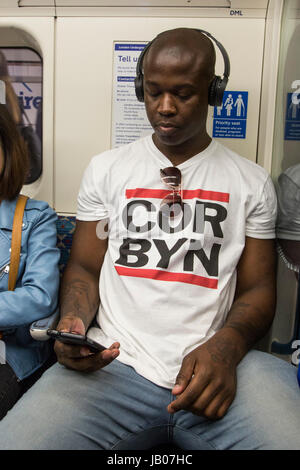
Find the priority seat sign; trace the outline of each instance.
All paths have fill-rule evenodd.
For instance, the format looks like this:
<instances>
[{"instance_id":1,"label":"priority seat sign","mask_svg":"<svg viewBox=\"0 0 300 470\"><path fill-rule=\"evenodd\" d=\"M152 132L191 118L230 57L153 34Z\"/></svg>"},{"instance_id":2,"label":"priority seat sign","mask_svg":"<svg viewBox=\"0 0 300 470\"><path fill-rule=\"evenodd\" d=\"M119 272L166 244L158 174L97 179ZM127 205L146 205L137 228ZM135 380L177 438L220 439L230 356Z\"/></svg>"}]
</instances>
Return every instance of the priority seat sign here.
<instances>
[{"instance_id":1,"label":"priority seat sign","mask_svg":"<svg viewBox=\"0 0 300 470\"><path fill-rule=\"evenodd\" d=\"M300 102L299 98L293 99L293 93L288 93L287 96L286 112L285 121L285 133L284 140L300 140Z\"/></svg>"},{"instance_id":2,"label":"priority seat sign","mask_svg":"<svg viewBox=\"0 0 300 470\"><path fill-rule=\"evenodd\" d=\"M247 112L248 100L248 92L244 91L225 91L224 94L222 104L214 107L213 126L213 137L226 138L234 138L245 139L246 135Z\"/></svg>"}]
</instances>

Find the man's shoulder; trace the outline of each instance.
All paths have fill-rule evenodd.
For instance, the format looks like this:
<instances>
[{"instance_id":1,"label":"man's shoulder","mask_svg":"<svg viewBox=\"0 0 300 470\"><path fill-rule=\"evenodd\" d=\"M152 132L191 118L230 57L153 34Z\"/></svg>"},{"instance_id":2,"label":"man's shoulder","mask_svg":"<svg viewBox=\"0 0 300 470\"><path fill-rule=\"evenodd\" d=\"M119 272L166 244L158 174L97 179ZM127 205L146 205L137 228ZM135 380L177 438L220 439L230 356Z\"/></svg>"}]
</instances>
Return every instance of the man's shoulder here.
<instances>
[{"instance_id":1,"label":"man's shoulder","mask_svg":"<svg viewBox=\"0 0 300 470\"><path fill-rule=\"evenodd\" d=\"M221 164L222 163L226 165L230 164L230 168L234 170L234 168L242 174L251 178L252 175L255 178L259 177L265 180L270 174L261 166L255 162L239 154L228 147L224 145L218 141L214 141L217 143L216 148L215 154Z\"/></svg>"},{"instance_id":2,"label":"man's shoulder","mask_svg":"<svg viewBox=\"0 0 300 470\"><path fill-rule=\"evenodd\" d=\"M287 179L297 187L300 189L300 164L296 164L296 165L290 167L285 170L279 177L279 183L283 178L286 179Z\"/></svg>"}]
</instances>

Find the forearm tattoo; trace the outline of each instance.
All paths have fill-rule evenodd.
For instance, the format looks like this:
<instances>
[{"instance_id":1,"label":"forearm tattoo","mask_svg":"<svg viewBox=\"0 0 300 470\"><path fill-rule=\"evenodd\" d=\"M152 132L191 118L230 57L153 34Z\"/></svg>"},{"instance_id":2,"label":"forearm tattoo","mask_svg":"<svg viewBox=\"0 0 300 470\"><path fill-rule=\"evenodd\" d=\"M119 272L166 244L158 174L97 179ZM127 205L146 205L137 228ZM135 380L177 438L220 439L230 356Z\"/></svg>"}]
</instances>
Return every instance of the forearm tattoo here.
<instances>
[{"instance_id":1,"label":"forearm tattoo","mask_svg":"<svg viewBox=\"0 0 300 470\"><path fill-rule=\"evenodd\" d=\"M64 288L61 297L61 315L64 316L71 313L81 318L85 318L87 316L94 315L98 307L99 303L99 297L98 292L96 292L89 282L84 281L80 279L72 279Z\"/></svg>"}]
</instances>

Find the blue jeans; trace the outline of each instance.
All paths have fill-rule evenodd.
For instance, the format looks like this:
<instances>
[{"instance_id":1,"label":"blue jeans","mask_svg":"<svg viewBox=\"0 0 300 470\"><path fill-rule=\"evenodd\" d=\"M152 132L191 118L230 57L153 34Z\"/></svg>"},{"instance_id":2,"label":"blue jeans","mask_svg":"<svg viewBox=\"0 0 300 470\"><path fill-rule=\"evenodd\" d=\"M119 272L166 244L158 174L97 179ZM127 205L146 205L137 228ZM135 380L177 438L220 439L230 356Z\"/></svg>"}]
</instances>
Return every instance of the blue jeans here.
<instances>
[{"instance_id":1,"label":"blue jeans","mask_svg":"<svg viewBox=\"0 0 300 470\"><path fill-rule=\"evenodd\" d=\"M148 449L159 444L169 442L187 450L236 449L300 449L300 390L298 386L296 368L283 361L268 354L252 350L238 366L238 387L236 397L225 417L217 421L210 421L186 411L180 411L171 416L165 409L173 398L170 390L156 385L140 376L130 367L124 365L116 360L104 369L88 374L69 370L58 364L49 369L42 377L22 398L0 423L0 449L14 449L85 450L94 449L117 450L129 450Z\"/></svg>"}]
</instances>

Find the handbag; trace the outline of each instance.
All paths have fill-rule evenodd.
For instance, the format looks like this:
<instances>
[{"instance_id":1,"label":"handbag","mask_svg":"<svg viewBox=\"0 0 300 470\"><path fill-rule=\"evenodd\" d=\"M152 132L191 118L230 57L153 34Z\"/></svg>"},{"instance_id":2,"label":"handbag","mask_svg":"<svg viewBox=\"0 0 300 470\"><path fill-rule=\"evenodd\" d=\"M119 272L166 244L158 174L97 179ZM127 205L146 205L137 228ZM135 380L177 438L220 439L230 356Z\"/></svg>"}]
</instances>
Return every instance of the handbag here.
<instances>
[{"instance_id":1,"label":"handbag","mask_svg":"<svg viewBox=\"0 0 300 470\"><path fill-rule=\"evenodd\" d=\"M10 262L8 284L8 290L12 292L15 288L18 272L19 267L21 246L22 230L22 226L24 210L28 199L28 197L23 195L19 195L16 205L13 222L12 232L11 247ZM3 335L0 331L0 341Z\"/></svg>"},{"instance_id":2,"label":"handbag","mask_svg":"<svg viewBox=\"0 0 300 470\"><path fill-rule=\"evenodd\" d=\"M19 128L21 135L26 143L28 148L29 167L29 171L26 178L25 184L30 184L36 180L41 175L42 169L42 152L41 141L38 135L35 131L24 109L22 107L22 114L26 119L27 123L20 124Z\"/></svg>"}]
</instances>

